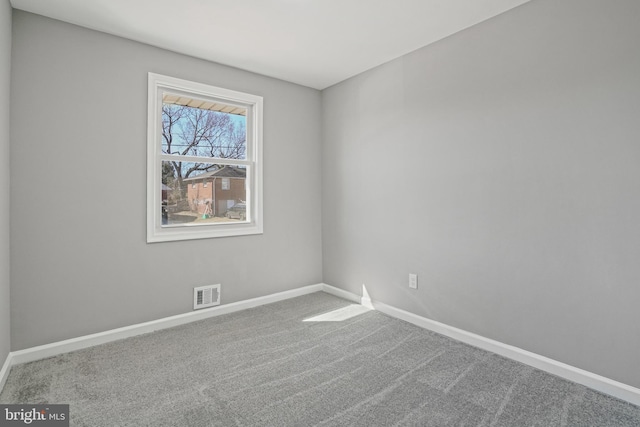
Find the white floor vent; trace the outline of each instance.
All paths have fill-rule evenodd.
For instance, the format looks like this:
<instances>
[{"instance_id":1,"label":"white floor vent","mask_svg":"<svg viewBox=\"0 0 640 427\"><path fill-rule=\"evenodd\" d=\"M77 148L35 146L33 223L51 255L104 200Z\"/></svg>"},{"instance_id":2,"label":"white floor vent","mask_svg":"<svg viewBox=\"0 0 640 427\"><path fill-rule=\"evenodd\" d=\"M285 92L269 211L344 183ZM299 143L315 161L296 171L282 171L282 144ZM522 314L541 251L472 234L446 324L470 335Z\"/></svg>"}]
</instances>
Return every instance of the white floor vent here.
<instances>
[{"instance_id":1,"label":"white floor vent","mask_svg":"<svg viewBox=\"0 0 640 427\"><path fill-rule=\"evenodd\" d=\"M211 285L199 287L194 288L194 310L218 305L220 304L220 283L215 285Z\"/></svg>"}]
</instances>

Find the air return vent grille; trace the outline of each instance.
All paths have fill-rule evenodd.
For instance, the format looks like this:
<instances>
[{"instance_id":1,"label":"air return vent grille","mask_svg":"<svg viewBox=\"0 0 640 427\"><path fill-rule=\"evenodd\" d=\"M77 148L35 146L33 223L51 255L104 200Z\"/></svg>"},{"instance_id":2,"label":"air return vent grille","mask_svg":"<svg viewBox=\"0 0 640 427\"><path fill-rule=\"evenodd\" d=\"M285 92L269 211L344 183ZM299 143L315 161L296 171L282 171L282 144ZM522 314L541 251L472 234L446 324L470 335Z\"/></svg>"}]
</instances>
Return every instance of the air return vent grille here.
<instances>
[{"instance_id":1,"label":"air return vent grille","mask_svg":"<svg viewBox=\"0 0 640 427\"><path fill-rule=\"evenodd\" d=\"M220 283L215 285L211 285L199 287L194 288L194 310L218 305L220 304Z\"/></svg>"}]
</instances>

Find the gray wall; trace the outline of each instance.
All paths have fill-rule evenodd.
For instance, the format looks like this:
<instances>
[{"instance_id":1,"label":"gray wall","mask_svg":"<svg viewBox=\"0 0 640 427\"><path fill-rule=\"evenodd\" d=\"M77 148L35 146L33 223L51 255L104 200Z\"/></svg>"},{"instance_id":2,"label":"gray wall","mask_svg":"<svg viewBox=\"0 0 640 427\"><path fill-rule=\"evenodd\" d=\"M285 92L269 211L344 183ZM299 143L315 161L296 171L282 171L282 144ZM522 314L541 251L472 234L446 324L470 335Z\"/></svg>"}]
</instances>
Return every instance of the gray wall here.
<instances>
[{"instance_id":1,"label":"gray wall","mask_svg":"<svg viewBox=\"0 0 640 427\"><path fill-rule=\"evenodd\" d=\"M11 222L12 350L16 350L163 317L192 311L192 287L221 282L222 304L315 284L322 280L320 197L320 138L321 92L300 86L203 61L19 11L14 11L12 95L11 190ZM147 244L145 223L147 75L149 71L264 96L264 138L265 230L264 235L165 243Z\"/></svg>"},{"instance_id":2,"label":"gray wall","mask_svg":"<svg viewBox=\"0 0 640 427\"><path fill-rule=\"evenodd\" d=\"M8 0L0 0L0 367L3 365L10 350L10 245L9 241L10 233L9 201L10 197L9 172L9 147L10 133L9 129L10 113L10 80L11 58L11 23L12 11Z\"/></svg>"},{"instance_id":3,"label":"gray wall","mask_svg":"<svg viewBox=\"0 0 640 427\"><path fill-rule=\"evenodd\" d=\"M12 350L19 349L190 311L192 286L222 282L223 304L323 281L359 293L364 283L374 299L640 387L638 325L640 228L639 167L640 60L636 47L640 5L633 0L606 2L595 0L535 1L324 91L322 98L317 91L180 55L22 12L14 11L11 140L11 256ZM265 96L265 235L155 244L145 244L146 74L148 70ZM4 179L0 179L0 361L8 353L8 158L8 85L10 9L6 0L0 10L3 34L0 50L0 139ZM419 273L419 290L407 288L407 273Z\"/></svg>"},{"instance_id":4,"label":"gray wall","mask_svg":"<svg viewBox=\"0 0 640 427\"><path fill-rule=\"evenodd\" d=\"M639 387L640 301L640 54L640 2L633 0L607 2L600 0L537 0L323 91L323 230L324 282L358 293L364 283L373 299ZM408 289L408 273L419 274L419 290Z\"/></svg>"}]
</instances>

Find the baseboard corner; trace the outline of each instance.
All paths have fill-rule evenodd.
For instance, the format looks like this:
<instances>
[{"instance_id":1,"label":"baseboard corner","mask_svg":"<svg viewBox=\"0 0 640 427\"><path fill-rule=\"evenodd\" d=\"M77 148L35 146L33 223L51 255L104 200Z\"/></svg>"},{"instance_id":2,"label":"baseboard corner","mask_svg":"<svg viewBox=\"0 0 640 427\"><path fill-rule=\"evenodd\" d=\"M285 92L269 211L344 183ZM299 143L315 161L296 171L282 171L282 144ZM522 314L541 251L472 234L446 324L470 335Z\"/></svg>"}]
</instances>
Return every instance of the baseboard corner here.
<instances>
[{"instance_id":1,"label":"baseboard corner","mask_svg":"<svg viewBox=\"0 0 640 427\"><path fill-rule=\"evenodd\" d=\"M0 370L0 394L4 388L5 384L10 372L12 364L12 353L8 353L8 354Z\"/></svg>"},{"instance_id":2,"label":"baseboard corner","mask_svg":"<svg viewBox=\"0 0 640 427\"><path fill-rule=\"evenodd\" d=\"M361 298L360 296L350 292L322 282L322 291L340 298L344 299L358 303L361 303Z\"/></svg>"}]
</instances>

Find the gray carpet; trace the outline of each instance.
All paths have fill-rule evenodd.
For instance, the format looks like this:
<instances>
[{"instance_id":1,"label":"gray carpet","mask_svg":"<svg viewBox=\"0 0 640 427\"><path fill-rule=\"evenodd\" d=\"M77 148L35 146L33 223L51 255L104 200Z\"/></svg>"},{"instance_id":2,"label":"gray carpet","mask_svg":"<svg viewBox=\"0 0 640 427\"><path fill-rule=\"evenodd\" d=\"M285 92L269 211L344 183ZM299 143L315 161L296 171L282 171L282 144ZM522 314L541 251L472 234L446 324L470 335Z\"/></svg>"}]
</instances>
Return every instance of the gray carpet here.
<instances>
[{"instance_id":1,"label":"gray carpet","mask_svg":"<svg viewBox=\"0 0 640 427\"><path fill-rule=\"evenodd\" d=\"M349 306L349 302L321 292L293 299L14 367L0 397L0 403L70 403L71 425L96 427L135 426L539 426L640 426L640 408L527 366L455 341L371 310L341 321L302 321L307 318Z\"/></svg>"}]
</instances>

